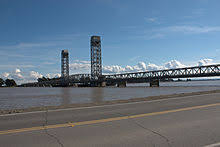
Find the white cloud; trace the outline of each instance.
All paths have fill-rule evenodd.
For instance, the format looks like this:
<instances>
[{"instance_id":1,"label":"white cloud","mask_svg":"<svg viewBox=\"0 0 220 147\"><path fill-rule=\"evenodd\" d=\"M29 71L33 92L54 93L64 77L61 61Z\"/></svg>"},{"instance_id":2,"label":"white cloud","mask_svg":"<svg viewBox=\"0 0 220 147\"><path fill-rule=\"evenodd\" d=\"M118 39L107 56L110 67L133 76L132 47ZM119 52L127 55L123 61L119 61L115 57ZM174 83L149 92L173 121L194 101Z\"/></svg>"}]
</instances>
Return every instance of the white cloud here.
<instances>
[{"instance_id":1,"label":"white cloud","mask_svg":"<svg viewBox=\"0 0 220 147\"><path fill-rule=\"evenodd\" d=\"M75 60L73 64L72 62L70 65L70 69L77 70L82 69L86 69L84 70L88 69L86 70L90 69L90 62L88 61L83 61Z\"/></svg>"},{"instance_id":2,"label":"white cloud","mask_svg":"<svg viewBox=\"0 0 220 147\"><path fill-rule=\"evenodd\" d=\"M84 73L89 73L91 68L91 66L90 61L85 61L75 60L72 64L71 62L69 66L70 68L70 74L74 74L73 73L75 74Z\"/></svg>"},{"instance_id":3,"label":"white cloud","mask_svg":"<svg viewBox=\"0 0 220 147\"><path fill-rule=\"evenodd\" d=\"M146 64L143 62L139 62L138 65L142 70L146 70L147 68Z\"/></svg>"},{"instance_id":4,"label":"white cloud","mask_svg":"<svg viewBox=\"0 0 220 147\"><path fill-rule=\"evenodd\" d=\"M150 17L148 18L144 18L146 22L151 23L155 23L160 24L158 20L158 18L154 17Z\"/></svg>"},{"instance_id":5,"label":"white cloud","mask_svg":"<svg viewBox=\"0 0 220 147\"><path fill-rule=\"evenodd\" d=\"M208 65L217 64L213 62L213 59L203 59L199 61L198 64L199 66L203 66Z\"/></svg>"},{"instance_id":6,"label":"white cloud","mask_svg":"<svg viewBox=\"0 0 220 147\"><path fill-rule=\"evenodd\" d=\"M140 62L136 65L132 66L128 65L124 67L118 65L104 66L103 67L103 73L118 73L133 72L140 72L152 70L158 70L163 68L162 66L158 66L154 64L149 63L147 66L147 64L143 62Z\"/></svg>"},{"instance_id":7,"label":"white cloud","mask_svg":"<svg viewBox=\"0 0 220 147\"><path fill-rule=\"evenodd\" d=\"M127 65L125 68L126 71L130 72L134 70L135 69L131 66Z\"/></svg>"},{"instance_id":8,"label":"white cloud","mask_svg":"<svg viewBox=\"0 0 220 147\"><path fill-rule=\"evenodd\" d=\"M2 76L4 79L8 78L10 74L6 72L2 74Z\"/></svg>"},{"instance_id":9,"label":"white cloud","mask_svg":"<svg viewBox=\"0 0 220 147\"><path fill-rule=\"evenodd\" d=\"M150 71L154 70L158 70L163 69L163 66L160 66L150 63L147 65L147 69Z\"/></svg>"},{"instance_id":10,"label":"white cloud","mask_svg":"<svg viewBox=\"0 0 220 147\"><path fill-rule=\"evenodd\" d=\"M16 68L14 71L9 73L10 72L6 72L1 75L2 78L3 76L3 79L7 79L7 78L16 80L17 81L18 81L24 78L22 74L20 69Z\"/></svg>"},{"instance_id":11,"label":"white cloud","mask_svg":"<svg viewBox=\"0 0 220 147\"><path fill-rule=\"evenodd\" d=\"M152 18L154 17L150 18L145 18L146 21L150 22L154 22L158 19L156 18Z\"/></svg>"},{"instance_id":12,"label":"white cloud","mask_svg":"<svg viewBox=\"0 0 220 147\"><path fill-rule=\"evenodd\" d=\"M22 71L20 69L16 68L15 71L15 73L20 73Z\"/></svg>"},{"instance_id":13,"label":"white cloud","mask_svg":"<svg viewBox=\"0 0 220 147\"><path fill-rule=\"evenodd\" d=\"M158 28L147 30L145 30L143 34L140 35L136 38L140 38L148 40L154 39L158 39L163 38L168 35L176 33L181 34L203 34L216 32L220 32L220 26L205 26L187 25L178 25L174 26L171 26Z\"/></svg>"},{"instance_id":14,"label":"white cloud","mask_svg":"<svg viewBox=\"0 0 220 147\"><path fill-rule=\"evenodd\" d=\"M43 75L35 71L30 71L30 77L36 80L36 79L44 77L43 76Z\"/></svg>"},{"instance_id":15,"label":"white cloud","mask_svg":"<svg viewBox=\"0 0 220 147\"><path fill-rule=\"evenodd\" d=\"M158 65L150 63L146 64L145 62L140 62L136 65L131 66L131 65L124 66L116 65L103 66L103 73L106 74L126 73L129 72L138 72L149 71L165 69L180 68L186 67L199 65L200 66L204 65L217 64L212 60L214 59L201 59L195 64L189 65L185 65L179 61L175 60L172 60L161 65ZM39 78L41 78L44 76L40 73L35 71L25 72L24 72L18 68L17 68L14 70L15 71L2 73L0 77L2 77L4 79L11 78L15 80L18 84L30 82L37 82L35 81ZM90 73L90 61L80 61L78 60L71 64L71 69L69 70L73 70L71 74L84 73ZM62 76L58 73L51 73L44 75L49 78L59 77Z\"/></svg>"},{"instance_id":16,"label":"white cloud","mask_svg":"<svg viewBox=\"0 0 220 147\"><path fill-rule=\"evenodd\" d=\"M38 78L42 78L44 76L38 72L34 71L27 72L23 72L19 69L17 67L14 71L10 72L6 72L0 75L0 77L2 77L4 79L14 79L17 83L18 84L32 82L36 82ZM46 76L50 78L59 77L60 77L60 74L47 74Z\"/></svg>"},{"instance_id":17,"label":"white cloud","mask_svg":"<svg viewBox=\"0 0 220 147\"><path fill-rule=\"evenodd\" d=\"M125 68L122 67L117 65L114 65L110 66L103 66L103 73L120 73L125 71Z\"/></svg>"},{"instance_id":18,"label":"white cloud","mask_svg":"<svg viewBox=\"0 0 220 147\"><path fill-rule=\"evenodd\" d=\"M49 78L57 78L61 77L61 74L57 74L59 73L55 74L46 74L46 77Z\"/></svg>"},{"instance_id":19,"label":"white cloud","mask_svg":"<svg viewBox=\"0 0 220 147\"><path fill-rule=\"evenodd\" d=\"M218 26L213 27L211 26L190 26L185 25L181 26L171 26L166 28L160 29L164 31L175 32L187 33L196 34L203 33L216 32L220 31L220 27Z\"/></svg>"},{"instance_id":20,"label":"white cloud","mask_svg":"<svg viewBox=\"0 0 220 147\"><path fill-rule=\"evenodd\" d=\"M172 60L170 61L166 63L165 63L164 67L168 69L177 68L182 68L187 67L178 61L176 60Z\"/></svg>"},{"instance_id":21,"label":"white cloud","mask_svg":"<svg viewBox=\"0 0 220 147\"><path fill-rule=\"evenodd\" d=\"M19 79L23 78L23 76L20 69L16 68L15 70L11 75L13 79Z\"/></svg>"}]
</instances>

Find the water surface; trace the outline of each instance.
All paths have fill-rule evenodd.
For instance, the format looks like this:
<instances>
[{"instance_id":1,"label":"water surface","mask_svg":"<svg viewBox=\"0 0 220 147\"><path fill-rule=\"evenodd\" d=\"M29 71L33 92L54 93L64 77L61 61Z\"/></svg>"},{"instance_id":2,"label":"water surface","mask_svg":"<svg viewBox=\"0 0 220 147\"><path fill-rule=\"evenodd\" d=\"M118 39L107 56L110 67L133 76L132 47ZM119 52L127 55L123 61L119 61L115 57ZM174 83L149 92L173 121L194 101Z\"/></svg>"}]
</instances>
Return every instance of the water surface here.
<instances>
[{"instance_id":1,"label":"water surface","mask_svg":"<svg viewBox=\"0 0 220 147\"><path fill-rule=\"evenodd\" d=\"M38 87L24 88L20 87L16 88L0 88L0 110L14 109L44 106L53 106L66 105L76 103L83 103L98 102L116 100L123 100L133 98L141 98L151 96L157 96L161 95L174 94L195 92L213 90L220 89L220 81L191 81L189 82L168 82L160 83L161 87L157 88L152 88L148 87L150 83L138 84L128 84L128 87L124 88L107 87L103 88L57 88L46 88Z\"/></svg>"}]
</instances>

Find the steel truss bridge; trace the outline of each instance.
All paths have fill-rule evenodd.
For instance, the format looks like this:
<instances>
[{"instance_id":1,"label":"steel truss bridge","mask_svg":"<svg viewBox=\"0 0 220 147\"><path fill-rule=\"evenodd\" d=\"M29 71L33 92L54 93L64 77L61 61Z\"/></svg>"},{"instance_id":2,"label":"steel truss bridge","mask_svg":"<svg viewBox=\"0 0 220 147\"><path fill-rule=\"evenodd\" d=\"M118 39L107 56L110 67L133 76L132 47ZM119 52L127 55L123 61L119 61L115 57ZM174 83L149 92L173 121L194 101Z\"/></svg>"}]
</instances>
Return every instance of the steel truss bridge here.
<instances>
[{"instance_id":1,"label":"steel truss bridge","mask_svg":"<svg viewBox=\"0 0 220 147\"><path fill-rule=\"evenodd\" d=\"M171 69L162 70L152 71L143 72L129 73L120 74L110 75L105 75L106 80L124 80L130 82L128 81L138 80L149 81L153 79L158 79L160 80L172 78L184 78L201 77L205 77L220 76L220 64L215 65L201 66L183 68Z\"/></svg>"},{"instance_id":2,"label":"steel truss bridge","mask_svg":"<svg viewBox=\"0 0 220 147\"><path fill-rule=\"evenodd\" d=\"M98 82L96 83L104 82L108 83L115 84L122 82L140 82L138 83L150 82L154 80L161 80L177 78L184 78L205 77L209 77L220 76L220 64L215 64L217 65L200 66L181 68L174 69L170 69L151 71L142 72L126 73L118 74L104 75L97 80L93 81L90 74L78 74L70 75L68 79L58 78L52 80L33 83L22 84L21 86L61 86L66 84L70 85L79 84L90 84L93 82Z\"/></svg>"}]
</instances>

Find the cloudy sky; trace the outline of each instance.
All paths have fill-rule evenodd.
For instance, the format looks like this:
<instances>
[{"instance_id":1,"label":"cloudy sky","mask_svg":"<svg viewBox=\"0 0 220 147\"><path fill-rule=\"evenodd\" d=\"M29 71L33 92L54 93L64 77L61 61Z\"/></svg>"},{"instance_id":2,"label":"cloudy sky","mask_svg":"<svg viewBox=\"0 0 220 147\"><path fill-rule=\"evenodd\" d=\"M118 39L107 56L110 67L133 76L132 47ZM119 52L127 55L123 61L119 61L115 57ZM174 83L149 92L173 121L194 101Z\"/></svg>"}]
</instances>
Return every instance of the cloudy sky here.
<instances>
[{"instance_id":1,"label":"cloudy sky","mask_svg":"<svg viewBox=\"0 0 220 147\"><path fill-rule=\"evenodd\" d=\"M100 35L102 39L103 73L113 73L130 72L182 67L212 64L220 63L220 21L219 17L220 1L216 0L130 0L39 0L0 0L0 77L4 78L13 78L19 83L33 81L42 76L53 77L60 76L60 53L62 49L68 49L70 53L70 70L71 74L78 73L90 73L90 48L89 40L92 35Z\"/></svg>"}]
</instances>

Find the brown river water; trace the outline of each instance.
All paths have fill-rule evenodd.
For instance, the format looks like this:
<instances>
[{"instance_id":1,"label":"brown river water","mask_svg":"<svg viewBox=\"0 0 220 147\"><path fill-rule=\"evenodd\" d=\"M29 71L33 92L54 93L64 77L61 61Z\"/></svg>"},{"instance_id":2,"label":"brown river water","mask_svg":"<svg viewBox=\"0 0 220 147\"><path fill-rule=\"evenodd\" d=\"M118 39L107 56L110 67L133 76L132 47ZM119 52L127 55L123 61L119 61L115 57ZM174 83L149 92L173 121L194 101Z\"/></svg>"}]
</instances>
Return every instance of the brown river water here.
<instances>
[{"instance_id":1,"label":"brown river water","mask_svg":"<svg viewBox=\"0 0 220 147\"><path fill-rule=\"evenodd\" d=\"M128 87L124 88L109 87L101 88L72 88L74 87L66 88L44 88L40 87L26 88L0 88L0 110L18 109L34 107L45 106L55 106L72 104L77 103L86 103L107 101L116 100L123 100L133 98L141 98L150 96L154 96L174 94L187 93L204 91L215 90L220 89L220 81L191 81L189 82L161 82L159 88L150 88L147 83L141 84L128 84Z\"/></svg>"}]
</instances>

